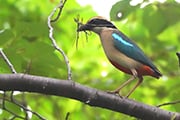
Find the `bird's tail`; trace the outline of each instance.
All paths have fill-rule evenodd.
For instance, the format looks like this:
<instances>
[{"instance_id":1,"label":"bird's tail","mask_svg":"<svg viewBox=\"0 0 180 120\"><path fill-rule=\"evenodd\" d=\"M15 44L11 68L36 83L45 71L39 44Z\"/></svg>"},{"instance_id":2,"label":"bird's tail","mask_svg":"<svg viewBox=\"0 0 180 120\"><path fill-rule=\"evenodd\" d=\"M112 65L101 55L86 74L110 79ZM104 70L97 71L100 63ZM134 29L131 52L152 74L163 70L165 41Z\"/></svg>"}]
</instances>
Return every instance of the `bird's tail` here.
<instances>
[{"instance_id":1,"label":"bird's tail","mask_svg":"<svg viewBox=\"0 0 180 120\"><path fill-rule=\"evenodd\" d=\"M154 77L158 78L158 79L162 76L161 72L157 69L154 69Z\"/></svg>"}]
</instances>

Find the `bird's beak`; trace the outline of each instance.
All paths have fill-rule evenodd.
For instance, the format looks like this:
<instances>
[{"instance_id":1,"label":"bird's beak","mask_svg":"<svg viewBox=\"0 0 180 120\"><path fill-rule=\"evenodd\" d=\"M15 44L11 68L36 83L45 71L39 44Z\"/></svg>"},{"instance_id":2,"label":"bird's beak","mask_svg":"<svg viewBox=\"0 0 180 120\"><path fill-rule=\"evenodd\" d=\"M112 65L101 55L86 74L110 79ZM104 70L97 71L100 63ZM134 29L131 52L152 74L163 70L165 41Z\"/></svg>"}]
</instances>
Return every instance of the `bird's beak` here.
<instances>
[{"instance_id":1,"label":"bird's beak","mask_svg":"<svg viewBox=\"0 0 180 120\"><path fill-rule=\"evenodd\" d=\"M83 24L85 25L80 25L78 29L77 30L78 32L82 31L91 30L92 27L88 24Z\"/></svg>"}]
</instances>

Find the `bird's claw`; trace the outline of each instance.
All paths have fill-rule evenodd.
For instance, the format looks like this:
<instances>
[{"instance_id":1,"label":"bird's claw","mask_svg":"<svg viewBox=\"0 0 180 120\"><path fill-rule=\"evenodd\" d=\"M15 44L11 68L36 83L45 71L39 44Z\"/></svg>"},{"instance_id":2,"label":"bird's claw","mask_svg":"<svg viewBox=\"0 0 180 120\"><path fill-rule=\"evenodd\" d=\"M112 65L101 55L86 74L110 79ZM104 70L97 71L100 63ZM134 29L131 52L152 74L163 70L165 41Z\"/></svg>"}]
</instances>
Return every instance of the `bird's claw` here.
<instances>
[{"instance_id":1,"label":"bird's claw","mask_svg":"<svg viewBox=\"0 0 180 120\"><path fill-rule=\"evenodd\" d=\"M120 91L115 90L113 91L106 91L107 93L117 95L121 98L122 98L124 97L120 95L119 92Z\"/></svg>"}]
</instances>

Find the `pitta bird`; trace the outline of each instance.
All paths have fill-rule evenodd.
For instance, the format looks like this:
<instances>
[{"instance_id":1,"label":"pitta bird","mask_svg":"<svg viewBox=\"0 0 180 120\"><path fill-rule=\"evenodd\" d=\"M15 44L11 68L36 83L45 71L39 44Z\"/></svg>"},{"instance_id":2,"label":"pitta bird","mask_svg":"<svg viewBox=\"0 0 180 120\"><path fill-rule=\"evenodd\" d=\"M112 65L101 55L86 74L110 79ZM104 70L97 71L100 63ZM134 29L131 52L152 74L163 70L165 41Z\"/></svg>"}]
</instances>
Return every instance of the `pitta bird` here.
<instances>
[{"instance_id":1,"label":"pitta bird","mask_svg":"<svg viewBox=\"0 0 180 120\"><path fill-rule=\"evenodd\" d=\"M125 82L115 90L110 92L113 93L119 93L120 90L136 78L138 78L138 82L135 85L129 92L126 97L129 97L134 90L141 84L143 80L143 76L151 76L158 79L158 78L162 76L162 75L155 65L152 62L137 45L124 34L119 30L117 28L114 24L100 16L96 16L98 17L94 17L87 22L86 24L82 24L77 30L78 32L83 31L92 31L99 35L104 51L108 59L111 63L113 65L118 69L124 73L132 75L130 79Z\"/></svg>"}]
</instances>

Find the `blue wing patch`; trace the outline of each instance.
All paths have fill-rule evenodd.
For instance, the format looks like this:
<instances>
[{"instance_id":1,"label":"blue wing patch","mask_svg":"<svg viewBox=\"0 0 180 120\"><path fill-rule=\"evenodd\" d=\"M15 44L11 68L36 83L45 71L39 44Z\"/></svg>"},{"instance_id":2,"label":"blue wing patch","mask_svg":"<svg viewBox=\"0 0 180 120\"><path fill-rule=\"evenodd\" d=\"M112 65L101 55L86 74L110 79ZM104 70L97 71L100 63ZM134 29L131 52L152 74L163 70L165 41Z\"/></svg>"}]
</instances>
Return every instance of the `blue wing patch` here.
<instances>
[{"instance_id":1,"label":"blue wing patch","mask_svg":"<svg viewBox=\"0 0 180 120\"><path fill-rule=\"evenodd\" d=\"M114 46L121 52L127 56L146 65L150 66L152 68L156 68L148 57L146 57L146 56L140 48L132 41L122 33L119 31L120 32L116 32L112 33L112 36L114 40L113 43L114 41Z\"/></svg>"},{"instance_id":2,"label":"blue wing patch","mask_svg":"<svg viewBox=\"0 0 180 120\"><path fill-rule=\"evenodd\" d=\"M130 43L124 40L122 37L115 33L113 33L112 36L114 39L118 41L127 46L129 46L133 47L133 44Z\"/></svg>"}]
</instances>

